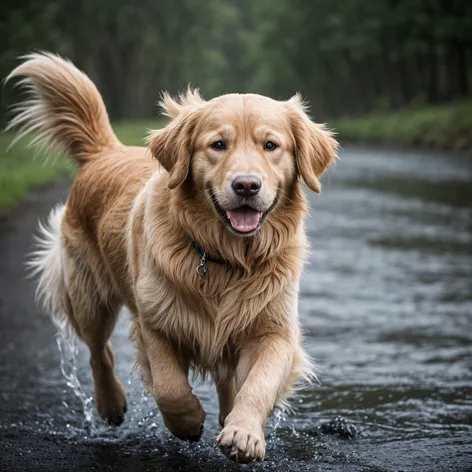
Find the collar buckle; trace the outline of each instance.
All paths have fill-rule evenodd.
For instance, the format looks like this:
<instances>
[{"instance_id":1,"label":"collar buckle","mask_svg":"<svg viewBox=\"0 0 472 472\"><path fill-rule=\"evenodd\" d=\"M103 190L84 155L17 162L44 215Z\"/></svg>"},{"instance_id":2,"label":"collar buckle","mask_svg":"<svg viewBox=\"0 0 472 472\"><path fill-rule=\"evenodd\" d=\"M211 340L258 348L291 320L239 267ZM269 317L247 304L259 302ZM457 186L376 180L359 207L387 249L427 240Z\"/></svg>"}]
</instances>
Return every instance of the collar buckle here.
<instances>
[{"instance_id":1,"label":"collar buckle","mask_svg":"<svg viewBox=\"0 0 472 472\"><path fill-rule=\"evenodd\" d=\"M206 254L204 251L201 256L200 263L196 268L196 272L201 276L204 277L207 275L208 271L208 270L205 266L207 262L206 255Z\"/></svg>"}]
</instances>

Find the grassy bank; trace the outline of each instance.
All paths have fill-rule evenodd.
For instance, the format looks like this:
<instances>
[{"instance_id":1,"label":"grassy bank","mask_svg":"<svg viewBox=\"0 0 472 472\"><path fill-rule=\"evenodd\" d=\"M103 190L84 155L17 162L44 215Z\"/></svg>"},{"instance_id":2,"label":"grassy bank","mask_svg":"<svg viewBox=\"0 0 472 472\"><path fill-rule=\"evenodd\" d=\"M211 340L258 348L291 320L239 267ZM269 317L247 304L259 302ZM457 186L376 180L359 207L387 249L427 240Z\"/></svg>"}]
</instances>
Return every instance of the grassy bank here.
<instances>
[{"instance_id":1,"label":"grassy bank","mask_svg":"<svg viewBox=\"0 0 472 472\"><path fill-rule=\"evenodd\" d=\"M341 142L353 142L377 144L450 150L459 150L472 151L472 101L464 101L459 103L431 106L407 108L399 111L379 112L355 118L347 118L330 121L329 125L336 131Z\"/></svg>"},{"instance_id":2,"label":"grassy bank","mask_svg":"<svg viewBox=\"0 0 472 472\"><path fill-rule=\"evenodd\" d=\"M7 151L7 149L13 138L13 134L3 133L0 136L0 211L5 211L11 209L15 203L23 199L31 188L44 185L61 177L72 176L74 172L74 166L70 159L62 157L58 159L53 155L35 157L35 150L27 147L28 139L23 139ZM130 145L142 145L148 129L159 127L159 122L157 121L118 123L113 126L117 135L123 143Z\"/></svg>"}]
</instances>

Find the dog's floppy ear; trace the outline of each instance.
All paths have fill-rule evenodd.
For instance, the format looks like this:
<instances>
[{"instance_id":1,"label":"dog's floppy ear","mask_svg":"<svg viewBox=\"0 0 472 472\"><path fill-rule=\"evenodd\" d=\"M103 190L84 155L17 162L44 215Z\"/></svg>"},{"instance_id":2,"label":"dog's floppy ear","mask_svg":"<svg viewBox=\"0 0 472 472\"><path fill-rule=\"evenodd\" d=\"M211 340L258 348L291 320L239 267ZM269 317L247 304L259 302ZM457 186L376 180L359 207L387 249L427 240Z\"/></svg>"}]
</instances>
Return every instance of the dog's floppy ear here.
<instances>
[{"instance_id":1,"label":"dog's floppy ear","mask_svg":"<svg viewBox=\"0 0 472 472\"><path fill-rule=\"evenodd\" d=\"M301 96L298 93L287 102L293 135L295 140L295 155L297 166L299 173L309 188L317 193L321 193L321 185L319 179L326 170L330 164L334 163L337 158L338 143L334 138L332 132L327 129L324 125L312 122L306 113L307 107Z\"/></svg>"},{"instance_id":2,"label":"dog's floppy ear","mask_svg":"<svg viewBox=\"0 0 472 472\"><path fill-rule=\"evenodd\" d=\"M162 99L159 104L163 109L163 114L168 116L172 119L166 127L160 130L153 131L148 138L148 146L152 154L159 162L169 174L168 188L173 189L182 184L186 179L188 175L190 166L190 161L193 150L194 131L199 118L202 105L205 103L196 90L192 92L189 88L186 93L180 96L175 100L166 93L162 94Z\"/></svg>"}]
</instances>

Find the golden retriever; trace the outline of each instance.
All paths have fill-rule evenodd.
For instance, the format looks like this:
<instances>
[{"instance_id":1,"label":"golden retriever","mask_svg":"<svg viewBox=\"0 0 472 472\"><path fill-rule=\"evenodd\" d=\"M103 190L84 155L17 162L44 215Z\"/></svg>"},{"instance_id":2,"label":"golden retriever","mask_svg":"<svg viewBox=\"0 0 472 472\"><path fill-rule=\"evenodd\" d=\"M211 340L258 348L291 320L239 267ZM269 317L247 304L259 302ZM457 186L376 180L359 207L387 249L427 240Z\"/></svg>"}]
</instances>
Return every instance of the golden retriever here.
<instances>
[{"instance_id":1,"label":"golden retriever","mask_svg":"<svg viewBox=\"0 0 472 472\"><path fill-rule=\"evenodd\" d=\"M101 95L87 76L68 62L55 55L43 53L27 56L8 78L23 77L19 84L29 92L29 99L20 105L8 127L19 129L19 137L32 131L38 133L36 140L46 146L59 147L78 163L78 169L66 204L52 210L30 265L38 278L38 296L54 319L65 319L89 349L95 388L95 404L102 418L117 425L123 421L127 406L125 392L114 372L114 351L109 340L120 308L125 305L133 316L132 338L137 345L139 362L144 382L155 399L168 429L180 439L199 440L206 415L188 380L189 371L212 375L218 395L222 429L215 443L241 463L265 458L264 426L274 406L283 406L297 381L311 374L311 365L302 348L297 308L298 290L306 248L304 218L307 208L300 178L315 192L321 192L319 178L336 158L337 143L328 129L310 120L300 96L282 102L254 94L227 94L205 102L196 91L189 90L175 99L164 93L161 106L170 120L165 128L150 133L147 147L126 147L114 136Z\"/></svg>"}]
</instances>

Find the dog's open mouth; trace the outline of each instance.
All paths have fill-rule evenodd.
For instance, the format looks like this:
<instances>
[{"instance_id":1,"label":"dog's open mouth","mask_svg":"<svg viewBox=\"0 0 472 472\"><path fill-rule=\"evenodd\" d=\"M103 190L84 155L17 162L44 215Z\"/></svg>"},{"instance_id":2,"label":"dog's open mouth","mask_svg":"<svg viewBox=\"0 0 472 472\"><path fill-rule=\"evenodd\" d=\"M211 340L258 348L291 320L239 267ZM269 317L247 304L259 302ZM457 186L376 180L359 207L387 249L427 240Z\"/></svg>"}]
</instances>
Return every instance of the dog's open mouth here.
<instances>
[{"instance_id":1,"label":"dog's open mouth","mask_svg":"<svg viewBox=\"0 0 472 472\"><path fill-rule=\"evenodd\" d=\"M260 224L261 220L263 216L263 212L258 211L248 206L243 206L234 210L226 211L226 217L229 221L232 228L238 232L243 233L249 233L257 229Z\"/></svg>"},{"instance_id":2,"label":"dog's open mouth","mask_svg":"<svg viewBox=\"0 0 472 472\"><path fill-rule=\"evenodd\" d=\"M273 210L277 202L277 196L267 210L263 211L254 208L249 205L245 205L229 210L225 210L221 207L213 193L211 193L211 199L217 211L233 233L248 236L254 234L260 227L269 213Z\"/></svg>"}]
</instances>

